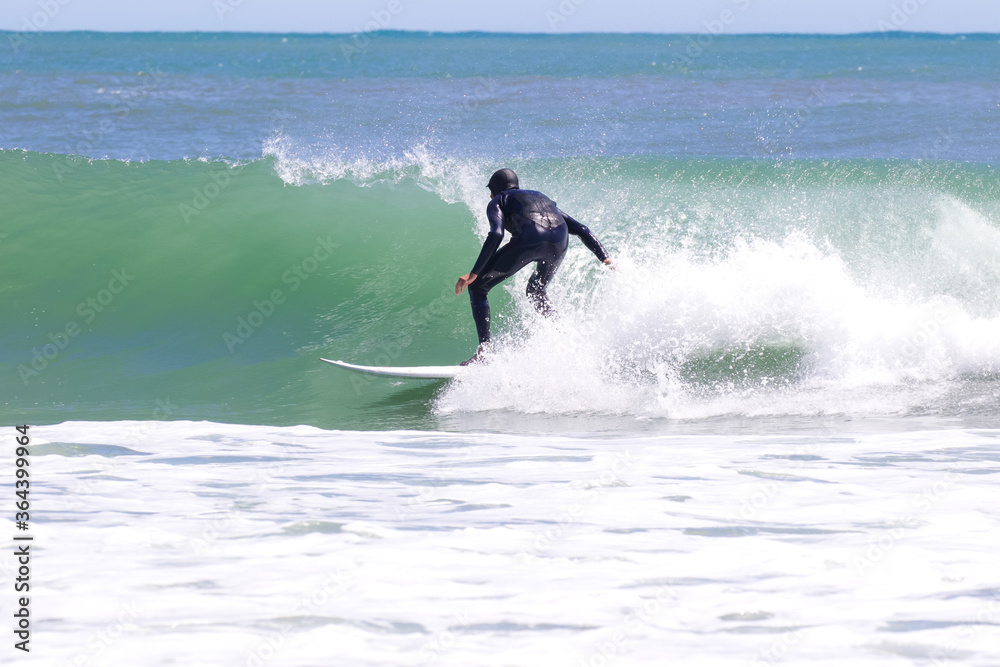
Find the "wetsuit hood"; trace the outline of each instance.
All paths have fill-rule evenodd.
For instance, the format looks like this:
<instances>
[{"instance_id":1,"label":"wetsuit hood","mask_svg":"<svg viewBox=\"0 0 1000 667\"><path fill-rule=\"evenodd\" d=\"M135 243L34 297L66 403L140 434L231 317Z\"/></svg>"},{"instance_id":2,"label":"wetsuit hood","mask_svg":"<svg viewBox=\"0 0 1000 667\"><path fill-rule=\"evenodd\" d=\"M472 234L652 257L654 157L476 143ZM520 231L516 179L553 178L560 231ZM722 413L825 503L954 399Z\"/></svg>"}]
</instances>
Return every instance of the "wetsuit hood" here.
<instances>
[{"instance_id":1,"label":"wetsuit hood","mask_svg":"<svg viewBox=\"0 0 1000 667\"><path fill-rule=\"evenodd\" d=\"M518 177L514 171L507 168L496 171L491 177L487 186L494 195L510 189L519 189L519 184Z\"/></svg>"}]
</instances>

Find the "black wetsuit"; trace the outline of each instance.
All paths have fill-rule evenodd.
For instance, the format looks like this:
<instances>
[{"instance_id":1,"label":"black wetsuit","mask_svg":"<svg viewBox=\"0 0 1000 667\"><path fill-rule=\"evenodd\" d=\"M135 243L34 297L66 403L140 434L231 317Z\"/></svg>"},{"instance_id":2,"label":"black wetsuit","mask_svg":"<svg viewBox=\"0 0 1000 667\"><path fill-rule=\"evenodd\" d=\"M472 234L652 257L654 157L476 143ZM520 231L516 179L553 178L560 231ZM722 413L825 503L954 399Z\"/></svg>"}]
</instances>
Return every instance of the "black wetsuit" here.
<instances>
[{"instance_id":1,"label":"black wetsuit","mask_svg":"<svg viewBox=\"0 0 1000 667\"><path fill-rule=\"evenodd\" d=\"M537 262L536 268L528 283L527 295L535 308L546 315L552 311L546 292L546 287L562 261L568 245L568 234L578 236L583 242L602 262L608 258L606 251L586 226L559 210L553 201L540 192L514 188L502 192L492 199L487 208L490 230L472 272L478 277L469 287L471 303L480 344L490 340L490 313L487 295L489 290L531 262ZM505 230L511 234L511 240L498 250Z\"/></svg>"}]
</instances>

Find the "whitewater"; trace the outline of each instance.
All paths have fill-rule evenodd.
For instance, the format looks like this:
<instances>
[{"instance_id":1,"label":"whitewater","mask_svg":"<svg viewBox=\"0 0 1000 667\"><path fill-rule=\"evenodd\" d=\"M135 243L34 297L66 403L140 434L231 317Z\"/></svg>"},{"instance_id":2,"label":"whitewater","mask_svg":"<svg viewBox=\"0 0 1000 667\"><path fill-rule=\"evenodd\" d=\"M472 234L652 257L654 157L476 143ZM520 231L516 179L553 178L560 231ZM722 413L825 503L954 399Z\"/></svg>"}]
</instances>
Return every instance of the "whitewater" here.
<instances>
[{"instance_id":1,"label":"whitewater","mask_svg":"<svg viewBox=\"0 0 1000 667\"><path fill-rule=\"evenodd\" d=\"M75 665L844 665L994 665L1000 662L1000 584L992 556L1000 515L991 485L1000 461L1000 213L997 36L718 37L692 58L692 37L639 35L433 35L385 32L347 58L350 36L40 33L0 57L0 443L1 506L0 609L4 664ZM467 298L454 295L454 281L471 267L486 232L487 178L506 166L594 231L618 262L613 272L574 242L549 291L557 316L541 319L524 298L527 272L491 292L496 343L488 364L470 367L451 383L364 377L319 363L319 356L375 365L450 365L472 354L476 340ZM31 534L31 653L14 649L18 540ZM15 525L16 438L29 426L30 530ZM491 72L489 54L509 53L507 72Z\"/></svg>"}]
</instances>

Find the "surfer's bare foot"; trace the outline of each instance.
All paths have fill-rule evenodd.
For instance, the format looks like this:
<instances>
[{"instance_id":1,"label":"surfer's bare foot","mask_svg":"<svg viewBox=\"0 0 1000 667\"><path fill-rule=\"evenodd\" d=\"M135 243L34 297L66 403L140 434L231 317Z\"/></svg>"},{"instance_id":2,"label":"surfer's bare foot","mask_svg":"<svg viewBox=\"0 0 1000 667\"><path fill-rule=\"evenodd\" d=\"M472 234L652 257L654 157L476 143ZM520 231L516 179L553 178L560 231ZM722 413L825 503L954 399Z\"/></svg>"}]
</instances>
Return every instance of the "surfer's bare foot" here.
<instances>
[{"instance_id":1,"label":"surfer's bare foot","mask_svg":"<svg viewBox=\"0 0 1000 667\"><path fill-rule=\"evenodd\" d=\"M469 359L460 363L459 366L466 366L483 362L488 351L488 346L484 344L481 344L474 355Z\"/></svg>"}]
</instances>

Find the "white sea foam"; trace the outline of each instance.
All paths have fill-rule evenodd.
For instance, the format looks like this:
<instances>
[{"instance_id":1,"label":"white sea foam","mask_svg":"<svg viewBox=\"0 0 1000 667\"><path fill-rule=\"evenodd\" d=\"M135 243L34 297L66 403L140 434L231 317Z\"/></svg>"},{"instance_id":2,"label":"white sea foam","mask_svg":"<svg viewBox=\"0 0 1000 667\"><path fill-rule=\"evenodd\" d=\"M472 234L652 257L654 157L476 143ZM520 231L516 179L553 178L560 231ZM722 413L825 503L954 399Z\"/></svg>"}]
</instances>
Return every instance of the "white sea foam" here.
<instances>
[{"instance_id":1,"label":"white sea foam","mask_svg":"<svg viewBox=\"0 0 1000 667\"><path fill-rule=\"evenodd\" d=\"M541 664L559 666L685 664L738 665L903 665L918 661L987 666L1000 661L1000 589L993 560L998 523L993 488L1000 432L936 431L859 435L582 438L422 432L329 432L309 427L279 428L179 422L116 422L34 427L32 465L32 653L17 657L25 665L444 665ZM13 567L10 547L0 561L0 585L9 593ZM6 515L0 523L8 536L15 531Z\"/></svg>"},{"instance_id":2,"label":"white sea foam","mask_svg":"<svg viewBox=\"0 0 1000 667\"><path fill-rule=\"evenodd\" d=\"M448 387L436 405L441 413L502 409L523 412L596 412L647 417L693 418L747 414L904 414L934 405L944 412L958 410L949 396L966 383L990 376L1000 370L1000 318L995 297L986 300L982 284L1000 284L991 273L993 229L979 216L946 203L941 224L930 232L932 258L948 266L912 285L903 270L896 284L849 266L838 249L795 230L779 241L736 238L729 249L708 254L664 244L622 247L617 273L600 268L583 248L573 248L549 291L560 315L549 323L536 318L522 295L527 276L518 276L509 287L519 308L518 319L493 325L508 334L499 341L490 364L475 370ZM981 230L985 249L968 242L969 228ZM962 281L978 281L979 291L951 289ZM962 262L948 262L948 253L961 253Z\"/></svg>"},{"instance_id":3,"label":"white sea foam","mask_svg":"<svg viewBox=\"0 0 1000 667\"><path fill-rule=\"evenodd\" d=\"M481 161L438 156L422 144L416 144L398 156L371 156L365 153L342 151L332 146L326 146L319 152L296 144L285 135L275 134L264 144L263 155L275 159L275 171L285 184L298 186L315 183L327 183L343 179L349 180L360 186L368 186L381 183L397 183L408 180L427 190L437 194L448 203L462 202L468 204L471 210L484 210L489 198L486 186L488 165Z\"/></svg>"}]
</instances>

